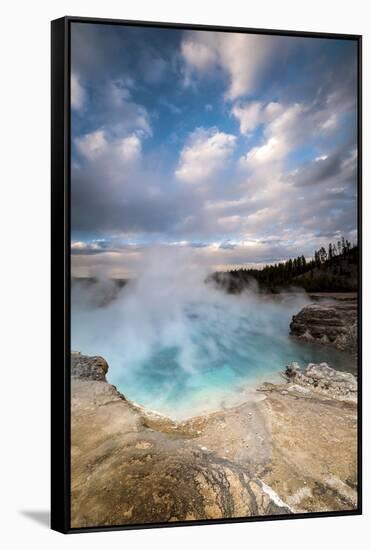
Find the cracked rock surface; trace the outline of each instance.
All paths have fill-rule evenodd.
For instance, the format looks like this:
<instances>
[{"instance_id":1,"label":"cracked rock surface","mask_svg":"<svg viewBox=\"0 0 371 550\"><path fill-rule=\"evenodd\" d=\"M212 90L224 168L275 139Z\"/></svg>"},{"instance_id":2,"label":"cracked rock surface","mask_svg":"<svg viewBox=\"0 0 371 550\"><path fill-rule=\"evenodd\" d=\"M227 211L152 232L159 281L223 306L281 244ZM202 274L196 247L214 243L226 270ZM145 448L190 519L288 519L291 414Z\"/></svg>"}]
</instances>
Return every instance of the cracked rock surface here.
<instances>
[{"instance_id":1,"label":"cracked rock surface","mask_svg":"<svg viewBox=\"0 0 371 550\"><path fill-rule=\"evenodd\" d=\"M293 316L290 326L290 334L304 341L313 342L329 345L341 350L355 351L357 346L357 300L340 301L335 300L327 303L315 303L305 306L298 314Z\"/></svg>"},{"instance_id":2,"label":"cracked rock surface","mask_svg":"<svg viewBox=\"0 0 371 550\"><path fill-rule=\"evenodd\" d=\"M150 523L295 513L301 511L345 510L356 507L356 403L321 394L302 384L300 379L280 385L269 384L244 404L234 408L177 422L131 403L106 380L108 365L102 357L89 357L74 353L72 357L72 426L71 469L72 527ZM287 390L294 385L305 389L305 393Z\"/></svg>"}]
</instances>

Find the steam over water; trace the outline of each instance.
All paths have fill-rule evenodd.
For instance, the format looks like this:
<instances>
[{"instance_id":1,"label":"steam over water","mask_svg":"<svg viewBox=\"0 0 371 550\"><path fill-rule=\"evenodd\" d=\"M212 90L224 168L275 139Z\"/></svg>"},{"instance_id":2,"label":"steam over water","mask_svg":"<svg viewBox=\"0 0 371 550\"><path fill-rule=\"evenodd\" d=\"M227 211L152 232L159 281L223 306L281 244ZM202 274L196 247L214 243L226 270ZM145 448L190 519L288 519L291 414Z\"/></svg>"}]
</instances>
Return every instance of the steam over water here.
<instances>
[{"instance_id":1,"label":"steam over water","mask_svg":"<svg viewBox=\"0 0 371 550\"><path fill-rule=\"evenodd\" d=\"M161 263L154 259L139 278L128 282L112 301L107 299L116 288L111 280L88 285L76 283L72 285L72 348L88 355L102 355L110 366L108 378L127 398L175 418L215 409L246 400L248 389L265 380L273 381L288 363L295 360L304 367L308 362L327 362L337 369L352 370L352 359L349 355L323 347L299 343L289 338L289 324L293 314L297 313L309 300L305 293L273 297L261 294L255 287L240 295L229 295L205 282L206 272L195 268L181 258L165 258L161 257Z\"/></svg>"}]
</instances>

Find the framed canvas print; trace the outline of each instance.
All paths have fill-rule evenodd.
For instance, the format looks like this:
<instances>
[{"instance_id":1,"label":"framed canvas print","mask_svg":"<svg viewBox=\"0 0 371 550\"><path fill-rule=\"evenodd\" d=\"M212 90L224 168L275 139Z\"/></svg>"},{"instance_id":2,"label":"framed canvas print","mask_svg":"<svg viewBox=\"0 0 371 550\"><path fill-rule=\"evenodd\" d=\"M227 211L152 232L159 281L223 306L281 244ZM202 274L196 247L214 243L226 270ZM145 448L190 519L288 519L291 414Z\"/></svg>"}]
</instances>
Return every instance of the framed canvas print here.
<instances>
[{"instance_id":1,"label":"framed canvas print","mask_svg":"<svg viewBox=\"0 0 371 550\"><path fill-rule=\"evenodd\" d=\"M52 21L52 529L70 532L361 514L361 40L360 36L67 17Z\"/></svg>"}]
</instances>

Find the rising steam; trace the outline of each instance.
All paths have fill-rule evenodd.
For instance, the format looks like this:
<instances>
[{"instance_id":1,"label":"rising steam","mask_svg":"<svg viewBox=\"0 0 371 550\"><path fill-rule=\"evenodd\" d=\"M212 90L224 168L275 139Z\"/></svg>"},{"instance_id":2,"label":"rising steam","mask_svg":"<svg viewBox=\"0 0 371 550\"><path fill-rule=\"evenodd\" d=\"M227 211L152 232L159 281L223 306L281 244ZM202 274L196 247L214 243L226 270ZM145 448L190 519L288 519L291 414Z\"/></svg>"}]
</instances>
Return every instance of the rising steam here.
<instances>
[{"instance_id":1,"label":"rising steam","mask_svg":"<svg viewBox=\"0 0 371 550\"><path fill-rule=\"evenodd\" d=\"M262 379L269 372L276 372L284 366L281 362L286 360L288 341L288 326L291 316L307 302L305 293L293 294L273 299L260 292L254 283L240 295L229 295L211 283L205 283L209 269L195 265L187 251L156 248L148 255L144 269L137 279L129 281L120 291L112 280L100 280L94 284L75 283L72 287L72 348L87 354L104 356L110 365L109 378L125 395L150 407L168 412L173 408L209 408L212 402L215 407L215 398L252 380Z\"/></svg>"}]
</instances>

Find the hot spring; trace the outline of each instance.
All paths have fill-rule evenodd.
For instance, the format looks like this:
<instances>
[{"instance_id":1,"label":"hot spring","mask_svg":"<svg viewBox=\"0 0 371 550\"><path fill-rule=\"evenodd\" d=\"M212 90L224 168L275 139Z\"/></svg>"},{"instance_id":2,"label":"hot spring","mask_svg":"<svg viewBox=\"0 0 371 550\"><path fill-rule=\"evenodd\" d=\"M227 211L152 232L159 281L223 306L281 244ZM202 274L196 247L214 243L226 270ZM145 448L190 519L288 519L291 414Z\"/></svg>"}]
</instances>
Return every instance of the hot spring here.
<instances>
[{"instance_id":1,"label":"hot spring","mask_svg":"<svg viewBox=\"0 0 371 550\"><path fill-rule=\"evenodd\" d=\"M289 338L289 324L292 318L310 299L304 294L289 294L271 297L251 289L240 295L229 295L198 278L189 275L185 278L156 276L152 271L150 276L131 281L119 291L112 281L89 284L74 283L72 287L72 348L88 355L101 355L107 360L109 367L108 379L130 400L174 418L181 418L239 403L248 399L249 391L263 381L274 381L287 364L294 360L304 367L310 362L325 362L339 370L354 371L356 361L352 355L323 346L301 343Z\"/></svg>"}]
</instances>

